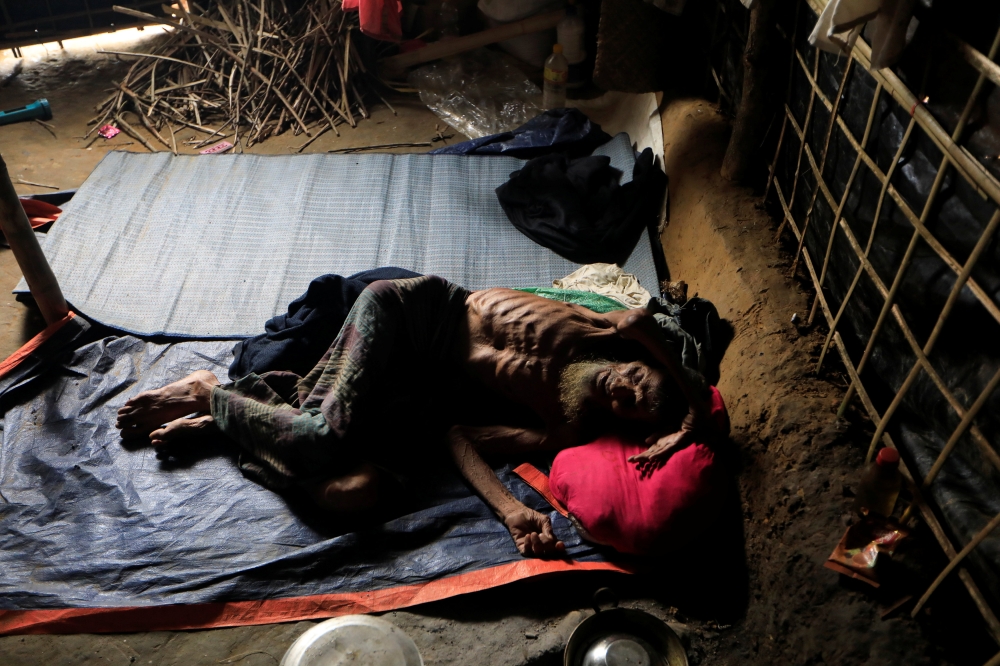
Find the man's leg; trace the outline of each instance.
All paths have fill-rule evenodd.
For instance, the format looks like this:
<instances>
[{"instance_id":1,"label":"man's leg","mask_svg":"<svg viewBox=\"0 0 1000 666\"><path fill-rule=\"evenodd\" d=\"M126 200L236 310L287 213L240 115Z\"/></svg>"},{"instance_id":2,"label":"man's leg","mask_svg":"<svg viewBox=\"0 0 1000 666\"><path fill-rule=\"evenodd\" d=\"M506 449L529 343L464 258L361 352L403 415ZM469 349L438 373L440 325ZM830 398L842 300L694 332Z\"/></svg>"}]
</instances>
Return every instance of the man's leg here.
<instances>
[{"instance_id":1,"label":"man's leg","mask_svg":"<svg viewBox=\"0 0 1000 666\"><path fill-rule=\"evenodd\" d=\"M166 426L155 431L159 441L169 441L193 429L214 426L239 444L246 455L241 457L241 469L268 487L281 488L293 482L312 482L319 478L343 477L360 463L360 454L341 445L353 430L359 416L374 416L382 391L399 379L392 376L391 352L401 342L411 345L416 341L421 352L439 342L433 332L442 326L448 328L463 315L465 291L438 278L420 278L395 282L375 282L356 302L336 341L315 369L299 383L299 406L295 408L269 386L264 378L253 375L223 386L209 373L197 374L157 391L148 392L131 400L119 414L119 428L149 432L167 422ZM210 419L175 419L197 411L211 411Z\"/></svg>"},{"instance_id":2,"label":"man's leg","mask_svg":"<svg viewBox=\"0 0 1000 666\"><path fill-rule=\"evenodd\" d=\"M352 471L344 475L324 480L317 483L306 484L306 490L312 498L320 506L328 510L339 513L347 513L367 510L375 507L381 498L381 472L370 463L363 463Z\"/></svg>"},{"instance_id":3,"label":"man's leg","mask_svg":"<svg viewBox=\"0 0 1000 666\"><path fill-rule=\"evenodd\" d=\"M125 413L125 423L135 420L136 414L142 415L139 423L151 423L174 412L209 411L210 405L211 387L220 385L216 378L206 371L198 371L190 376L161 389L144 393L129 401L129 408ZM369 463L362 463L346 474L317 481L309 481L302 484L308 495L321 507L339 513L348 513L372 509L379 501L380 472ZM180 417L161 425L149 435L150 442L160 454L169 452L172 446L189 444L192 439L210 432L220 433L210 413L190 418ZM245 463L242 467L253 465Z\"/></svg>"}]
</instances>

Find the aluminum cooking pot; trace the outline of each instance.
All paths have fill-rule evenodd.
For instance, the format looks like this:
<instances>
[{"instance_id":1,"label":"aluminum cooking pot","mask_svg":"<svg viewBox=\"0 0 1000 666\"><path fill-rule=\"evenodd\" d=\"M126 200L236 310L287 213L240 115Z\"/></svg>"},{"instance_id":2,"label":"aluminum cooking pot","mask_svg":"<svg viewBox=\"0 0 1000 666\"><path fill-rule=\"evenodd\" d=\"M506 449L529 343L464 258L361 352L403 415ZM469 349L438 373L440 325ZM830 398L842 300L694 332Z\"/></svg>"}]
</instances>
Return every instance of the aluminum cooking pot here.
<instances>
[{"instance_id":1,"label":"aluminum cooking pot","mask_svg":"<svg viewBox=\"0 0 1000 666\"><path fill-rule=\"evenodd\" d=\"M576 627L570 637L564 652L564 666L689 666L684 648L678 636L663 622L651 614L639 610L618 608L616 600L612 600L610 609L601 609L601 598L614 598L609 588L602 588L595 593L594 604L596 613Z\"/></svg>"}]
</instances>

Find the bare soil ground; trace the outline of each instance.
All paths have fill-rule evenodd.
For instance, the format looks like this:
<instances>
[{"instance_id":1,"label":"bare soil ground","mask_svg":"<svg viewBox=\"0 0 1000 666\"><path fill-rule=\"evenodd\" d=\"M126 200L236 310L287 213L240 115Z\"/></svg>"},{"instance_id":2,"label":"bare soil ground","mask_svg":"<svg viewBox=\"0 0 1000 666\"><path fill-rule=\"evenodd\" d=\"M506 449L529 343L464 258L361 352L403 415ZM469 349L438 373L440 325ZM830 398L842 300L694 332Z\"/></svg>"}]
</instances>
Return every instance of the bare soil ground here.
<instances>
[{"instance_id":1,"label":"bare soil ground","mask_svg":"<svg viewBox=\"0 0 1000 666\"><path fill-rule=\"evenodd\" d=\"M877 593L821 567L846 526L851 495L871 432L864 419L853 410L845 421L834 417L845 386L833 359L818 377L813 371L822 331L799 331L790 320L809 311L808 292L789 273L788 255L774 240L775 224L752 191L727 184L717 174L729 126L710 103L682 99L664 105L665 168L670 178L670 221L662 237L672 278L688 281L691 291L714 301L736 332L722 365L720 387L731 411L738 473L728 517L702 543L670 559L650 563L654 573L631 576L595 574L534 580L386 615L414 638L427 664L556 664L571 612L587 608L594 589L610 583L625 600L623 605L644 609L675 624L685 640L691 664L856 664L981 664L991 646L961 590L943 589L918 622L899 612L882 619L881 611L928 574L913 562L940 557L920 534L899 582ZM65 188L78 186L107 150L130 139L100 140L88 149L82 137L93 108L122 66L92 53L88 51L42 53L0 92L0 108L14 107L47 95L53 107L56 138L35 122L0 128L0 148L15 177ZM251 666L278 663L286 648L311 622L200 631L109 635L0 637L0 664L237 664ZM431 140L439 121L414 99L397 104L397 116L384 107L373 108L371 120L316 141L306 153L352 146ZM0 297L0 358L13 351L41 326L36 310ZM293 152L306 138L285 135L255 148L253 152ZM0 278L5 289L13 286L20 274L8 250L0 250ZM13 65L0 59L0 82ZM46 190L17 184L22 194Z\"/></svg>"}]
</instances>

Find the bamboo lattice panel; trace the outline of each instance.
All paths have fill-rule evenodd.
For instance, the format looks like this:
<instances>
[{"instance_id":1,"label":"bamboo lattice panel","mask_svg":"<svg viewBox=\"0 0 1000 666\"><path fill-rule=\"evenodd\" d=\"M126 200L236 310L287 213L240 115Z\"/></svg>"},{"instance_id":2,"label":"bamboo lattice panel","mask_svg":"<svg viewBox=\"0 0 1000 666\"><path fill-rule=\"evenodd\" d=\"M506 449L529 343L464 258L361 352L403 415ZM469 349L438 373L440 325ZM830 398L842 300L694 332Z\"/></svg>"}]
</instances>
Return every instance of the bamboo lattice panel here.
<instances>
[{"instance_id":1,"label":"bamboo lattice panel","mask_svg":"<svg viewBox=\"0 0 1000 666\"><path fill-rule=\"evenodd\" d=\"M934 533L951 562L913 608L915 616L944 578L954 569L978 606L994 639L1000 644L1000 624L989 603L996 598L1000 540L993 532L1000 523L1000 457L996 450L996 389L1000 381L1000 319L996 229L1000 223L1000 185L982 158L973 155L966 144L975 110L1000 79L992 62L1000 46L1000 29L985 56L961 42L972 80L948 131L928 108L923 93L915 94L895 71L870 71L870 47L860 38L850 57L837 57L811 48L805 39L825 1L802 2L789 40L791 65L788 100L783 106L780 133L765 193L780 204L780 233L794 236L793 272L804 267L817 290L809 322L821 313L830 328L816 368L822 367L830 349L836 349L851 381L840 412L857 395L876 426L868 451L869 461L879 444L901 448L916 499L904 518L916 509ZM989 663L1000 665L1000 654Z\"/></svg>"}]
</instances>

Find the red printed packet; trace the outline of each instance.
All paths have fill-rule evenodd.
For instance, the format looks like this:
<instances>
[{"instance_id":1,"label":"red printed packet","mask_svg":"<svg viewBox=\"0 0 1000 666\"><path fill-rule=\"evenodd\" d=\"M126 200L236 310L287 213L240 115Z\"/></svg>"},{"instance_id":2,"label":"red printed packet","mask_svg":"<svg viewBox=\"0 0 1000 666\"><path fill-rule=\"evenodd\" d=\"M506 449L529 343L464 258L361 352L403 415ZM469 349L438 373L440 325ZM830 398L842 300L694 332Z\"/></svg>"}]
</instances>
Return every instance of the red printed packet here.
<instances>
[{"instance_id":1,"label":"red printed packet","mask_svg":"<svg viewBox=\"0 0 1000 666\"><path fill-rule=\"evenodd\" d=\"M875 587L880 585L875 568L881 553L891 556L895 551L900 541L909 536L909 530L898 523L895 519L870 515L849 527L824 565L826 568L865 582Z\"/></svg>"},{"instance_id":2,"label":"red printed packet","mask_svg":"<svg viewBox=\"0 0 1000 666\"><path fill-rule=\"evenodd\" d=\"M110 139L119 134L121 130L109 124L100 127L97 133L101 136L106 139Z\"/></svg>"},{"instance_id":3,"label":"red printed packet","mask_svg":"<svg viewBox=\"0 0 1000 666\"><path fill-rule=\"evenodd\" d=\"M233 148L233 144L227 141L221 141L203 150L199 151L203 155L209 154L213 154L221 152Z\"/></svg>"}]
</instances>

